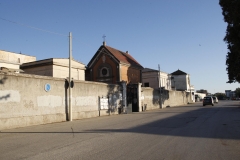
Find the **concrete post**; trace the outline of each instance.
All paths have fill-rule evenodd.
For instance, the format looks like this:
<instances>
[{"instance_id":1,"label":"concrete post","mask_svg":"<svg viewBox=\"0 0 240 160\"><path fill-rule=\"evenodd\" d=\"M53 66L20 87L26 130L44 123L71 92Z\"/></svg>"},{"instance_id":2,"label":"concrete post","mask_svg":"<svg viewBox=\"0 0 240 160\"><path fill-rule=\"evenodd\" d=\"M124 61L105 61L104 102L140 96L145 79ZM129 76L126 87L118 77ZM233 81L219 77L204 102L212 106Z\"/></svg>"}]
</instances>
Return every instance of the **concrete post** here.
<instances>
[{"instance_id":1,"label":"concrete post","mask_svg":"<svg viewBox=\"0 0 240 160\"><path fill-rule=\"evenodd\" d=\"M138 108L139 112L142 112L141 97L141 87L142 83L138 83L138 84L137 88L138 86L137 91L137 96L138 104Z\"/></svg>"}]
</instances>

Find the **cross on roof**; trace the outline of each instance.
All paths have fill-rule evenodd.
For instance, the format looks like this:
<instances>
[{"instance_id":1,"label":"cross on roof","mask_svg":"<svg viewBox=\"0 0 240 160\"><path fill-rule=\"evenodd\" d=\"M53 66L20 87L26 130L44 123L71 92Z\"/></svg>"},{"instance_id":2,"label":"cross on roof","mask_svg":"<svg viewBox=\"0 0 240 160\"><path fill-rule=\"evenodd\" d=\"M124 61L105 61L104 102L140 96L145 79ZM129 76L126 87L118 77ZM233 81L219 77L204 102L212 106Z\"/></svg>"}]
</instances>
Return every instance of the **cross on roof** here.
<instances>
[{"instance_id":1,"label":"cross on roof","mask_svg":"<svg viewBox=\"0 0 240 160\"><path fill-rule=\"evenodd\" d=\"M106 39L105 33L102 37L104 42L105 42L105 37Z\"/></svg>"}]
</instances>

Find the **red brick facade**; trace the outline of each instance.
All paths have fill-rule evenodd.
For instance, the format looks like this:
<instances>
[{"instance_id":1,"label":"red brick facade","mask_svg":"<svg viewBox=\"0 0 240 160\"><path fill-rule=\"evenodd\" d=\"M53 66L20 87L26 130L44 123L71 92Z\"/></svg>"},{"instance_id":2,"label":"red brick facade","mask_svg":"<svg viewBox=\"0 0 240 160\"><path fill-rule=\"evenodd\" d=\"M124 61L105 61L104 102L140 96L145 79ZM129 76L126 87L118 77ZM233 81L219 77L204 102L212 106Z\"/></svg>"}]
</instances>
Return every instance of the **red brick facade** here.
<instances>
[{"instance_id":1,"label":"red brick facade","mask_svg":"<svg viewBox=\"0 0 240 160\"><path fill-rule=\"evenodd\" d=\"M125 81L128 83L140 83L141 81L141 71L143 68L132 56L127 53L117 50L108 46L102 45L95 54L91 60L88 64L86 74L86 80L91 81L102 82L111 84L115 84L121 81Z\"/></svg>"}]
</instances>

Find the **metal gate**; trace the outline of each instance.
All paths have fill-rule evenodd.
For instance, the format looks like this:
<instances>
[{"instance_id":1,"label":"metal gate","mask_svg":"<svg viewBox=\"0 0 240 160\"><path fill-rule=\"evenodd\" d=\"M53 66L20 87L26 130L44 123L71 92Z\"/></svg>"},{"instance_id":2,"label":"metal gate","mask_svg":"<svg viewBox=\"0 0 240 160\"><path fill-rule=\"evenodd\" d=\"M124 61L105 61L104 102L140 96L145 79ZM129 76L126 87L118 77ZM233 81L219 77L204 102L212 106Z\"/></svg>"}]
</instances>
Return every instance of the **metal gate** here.
<instances>
[{"instance_id":1,"label":"metal gate","mask_svg":"<svg viewBox=\"0 0 240 160\"><path fill-rule=\"evenodd\" d=\"M132 104L132 112L139 112L138 103L138 84L128 84L127 87L127 105Z\"/></svg>"}]
</instances>

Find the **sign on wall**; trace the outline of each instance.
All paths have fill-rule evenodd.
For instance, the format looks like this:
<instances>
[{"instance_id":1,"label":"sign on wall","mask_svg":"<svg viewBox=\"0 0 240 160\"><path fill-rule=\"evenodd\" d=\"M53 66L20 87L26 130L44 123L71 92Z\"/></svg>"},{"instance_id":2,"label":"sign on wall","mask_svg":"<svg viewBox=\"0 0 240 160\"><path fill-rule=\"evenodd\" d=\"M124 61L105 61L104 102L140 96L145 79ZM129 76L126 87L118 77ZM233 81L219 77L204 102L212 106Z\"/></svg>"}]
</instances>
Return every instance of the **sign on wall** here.
<instances>
[{"instance_id":1,"label":"sign on wall","mask_svg":"<svg viewBox=\"0 0 240 160\"><path fill-rule=\"evenodd\" d=\"M108 104L108 98L103 97L101 98L100 99L100 108L101 110L105 109L109 109Z\"/></svg>"},{"instance_id":2,"label":"sign on wall","mask_svg":"<svg viewBox=\"0 0 240 160\"><path fill-rule=\"evenodd\" d=\"M47 85L46 83L44 88L46 92L49 92L51 89L51 85L47 83Z\"/></svg>"}]
</instances>

